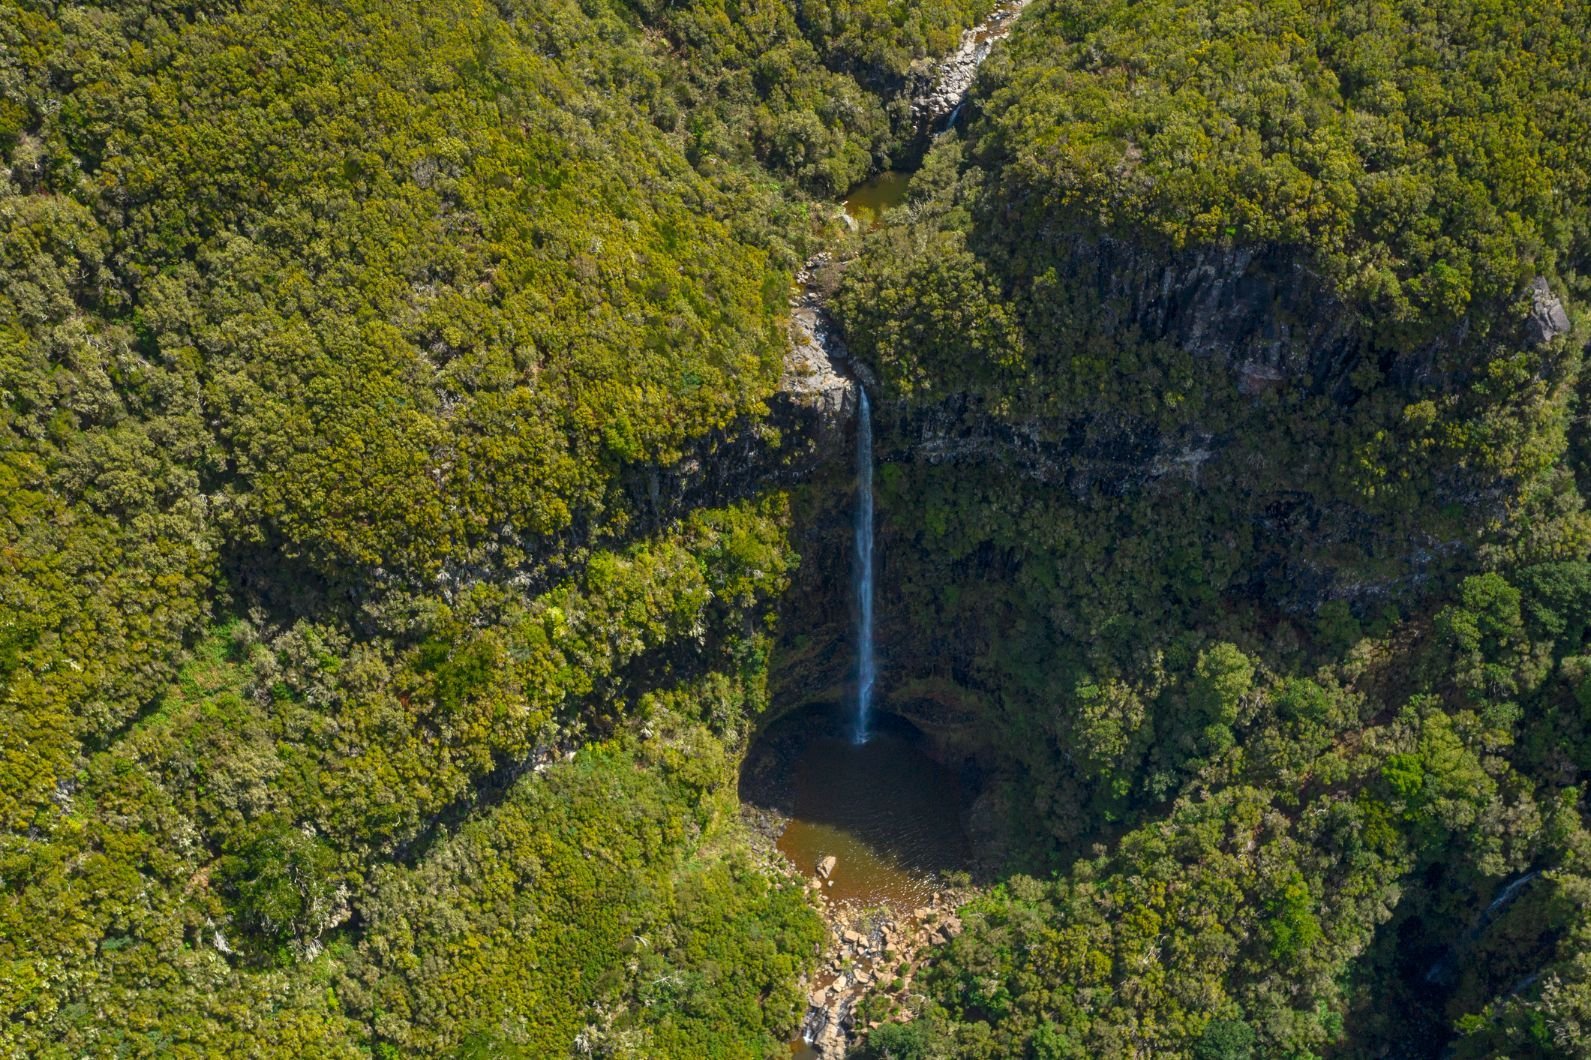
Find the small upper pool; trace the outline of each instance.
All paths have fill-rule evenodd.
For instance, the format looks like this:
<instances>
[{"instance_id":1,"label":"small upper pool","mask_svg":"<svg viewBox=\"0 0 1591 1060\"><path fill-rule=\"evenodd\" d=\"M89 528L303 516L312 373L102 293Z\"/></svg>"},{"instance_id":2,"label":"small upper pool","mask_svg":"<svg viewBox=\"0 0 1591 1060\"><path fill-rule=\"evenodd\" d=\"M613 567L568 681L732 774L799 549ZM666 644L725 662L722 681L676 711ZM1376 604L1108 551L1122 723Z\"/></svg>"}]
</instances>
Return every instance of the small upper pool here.
<instances>
[{"instance_id":1,"label":"small upper pool","mask_svg":"<svg viewBox=\"0 0 1591 1060\"><path fill-rule=\"evenodd\" d=\"M804 710L773 724L752 749L741 777L741 800L750 806L776 810L788 819L776 844L804 875L812 876L823 857L837 858L825 895L832 901L910 908L928 903L943 872L970 868L971 852L963 822L968 798L958 773L927 756L922 735L909 724L891 715L877 715L870 740L858 746L851 738L851 717L837 709Z\"/></svg>"},{"instance_id":2,"label":"small upper pool","mask_svg":"<svg viewBox=\"0 0 1591 1060\"><path fill-rule=\"evenodd\" d=\"M894 170L885 170L851 189L843 200L845 210L853 219L866 228L876 228L886 211L903 203L906 197L911 179L910 173Z\"/></svg>"}]
</instances>

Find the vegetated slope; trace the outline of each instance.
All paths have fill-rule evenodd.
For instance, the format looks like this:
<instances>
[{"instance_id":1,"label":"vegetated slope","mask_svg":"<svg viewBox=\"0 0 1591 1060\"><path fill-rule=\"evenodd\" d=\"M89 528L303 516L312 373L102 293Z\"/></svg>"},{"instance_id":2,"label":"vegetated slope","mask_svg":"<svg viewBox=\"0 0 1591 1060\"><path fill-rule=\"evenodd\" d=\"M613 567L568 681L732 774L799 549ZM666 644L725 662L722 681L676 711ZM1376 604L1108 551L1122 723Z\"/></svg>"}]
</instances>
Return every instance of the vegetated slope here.
<instances>
[{"instance_id":1,"label":"vegetated slope","mask_svg":"<svg viewBox=\"0 0 1591 1060\"><path fill-rule=\"evenodd\" d=\"M0 11L0 512L0 754L0 1042L18 1053L175 1052L764 1055L794 1023L797 976L821 935L814 913L746 853L724 780L766 689L769 616L793 565L786 498L768 491L665 517L635 484L759 414L775 383L790 274L813 236L800 192L842 189L908 138L904 107L877 94L984 5L302 5L280 2L47 7L16 1ZM983 712L1042 881L1016 876L979 903L935 972L919 1022L875 1035L876 1052L966 1055L1295 1055L1463 1035L1460 1052L1571 1055L1585 1051L1587 841L1578 788L1588 769L1585 528L1570 439L1584 328L1586 28L1576 8L1153 3L1040 5L984 82L983 116L931 156L910 215L872 239L841 295L848 329L891 397L880 486L895 635L937 663L922 678Z\"/></svg>"},{"instance_id":2,"label":"vegetated slope","mask_svg":"<svg viewBox=\"0 0 1591 1060\"><path fill-rule=\"evenodd\" d=\"M42 5L20 0L0 8L0 693L7 721L0 739L0 1048L25 1053L475 1051L545 1057L581 1045L634 1055L763 1055L798 1017L794 981L816 945L817 916L746 850L725 785L749 718L763 707L769 616L793 562L786 499L750 481L710 509L662 512L636 484L761 417L779 376L791 275L814 233L801 187L830 188L875 164L881 132L860 152L821 138L792 153L768 130L801 119L815 94L881 108L836 59L838 28L789 37L790 68L754 70L747 29L723 12L685 35L686 16L600 3L303 4L286 2ZM925 25L910 19L887 34L889 61L957 32L967 9L947 5ZM727 50L714 78L700 78L679 56ZM773 4L766 17L794 28L792 10Z\"/></svg>"},{"instance_id":3,"label":"vegetated slope","mask_svg":"<svg viewBox=\"0 0 1591 1060\"><path fill-rule=\"evenodd\" d=\"M624 461L667 462L689 441L755 408L773 387L783 340L772 311L783 303L784 275L713 216L730 209L650 125L632 120L646 58L639 48L602 44L603 23L552 10L512 25L476 9L331 15L272 7L167 31L90 10L72 11L75 32L40 27L11 52L37 59L16 80L70 89L32 102L42 126L10 133L8 395L18 482L71 509L73 519L17 503L23 536L66 534L69 540L18 548L19 562L70 562L73 533L106 535L127 557L94 548L60 578L89 587L78 624L98 629L103 614L155 626L127 634L125 648L157 659L197 616L166 608L200 595L158 578L208 575L226 558L230 576L273 598L316 589L369 608L448 585L462 592L473 565L524 566L538 545L588 522L614 523L612 477ZM83 672L33 659L24 670L64 696L130 668L113 643L77 651ZM138 688L110 688L94 709L63 711L80 736L103 738L125 722L141 701ZM75 623L50 605L18 609L17 650L50 650ZM7 819L20 824L47 805L59 775L44 771L11 797ZM46 585L44 573L22 569L20 583ZM639 68L611 92L627 60Z\"/></svg>"},{"instance_id":4,"label":"vegetated slope","mask_svg":"<svg viewBox=\"0 0 1591 1060\"><path fill-rule=\"evenodd\" d=\"M933 976L925 1019L873 1036L880 1056L1298 1055L1437 1049L1457 1027L1463 1055L1578 1055L1586 1049L1584 781L1591 745L1580 689L1591 569L1572 427L1584 340L1591 24L1577 6L1506 10L1487 4L1055 3L1036 6L984 72L963 137L931 152L906 210L866 241L839 294L847 335L894 401L880 416L896 461L881 474L887 626L922 656L895 659L895 706L1006 760L1011 820L1045 823L1026 855L1038 879L1016 877L981 903ZM1487 912L1507 877L1547 870ZM1000 719L991 728L956 728L965 716Z\"/></svg>"},{"instance_id":5,"label":"vegetated slope","mask_svg":"<svg viewBox=\"0 0 1591 1060\"><path fill-rule=\"evenodd\" d=\"M963 28L991 11L994 0L930 0L908 4L872 1L791 4L784 0L657 2L637 0L631 5L666 36L679 61L670 68L681 76L669 84L684 105L678 126L688 158L705 172L719 172L754 159L777 173L787 173L814 190L835 198L912 145L919 131L913 126L906 74L915 60L953 50Z\"/></svg>"}]
</instances>

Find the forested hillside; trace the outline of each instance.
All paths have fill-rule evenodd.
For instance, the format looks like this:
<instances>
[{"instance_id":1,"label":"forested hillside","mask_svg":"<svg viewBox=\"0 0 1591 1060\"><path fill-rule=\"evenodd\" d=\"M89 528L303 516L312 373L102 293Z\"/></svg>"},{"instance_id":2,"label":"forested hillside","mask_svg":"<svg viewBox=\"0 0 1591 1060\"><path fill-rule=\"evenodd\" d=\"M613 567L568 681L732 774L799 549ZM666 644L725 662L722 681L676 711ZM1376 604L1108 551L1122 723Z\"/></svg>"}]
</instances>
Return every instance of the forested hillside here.
<instances>
[{"instance_id":1,"label":"forested hillside","mask_svg":"<svg viewBox=\"0 0 1591 1060\"><path fill-rule=\"evenodd\" d=\"M1033 9L984 72L963 136L939 143L914 181L909 204L866 240L838 295L848 337L894 399L896 465L884 480L885 554L896 556L894 637L921 653L898 664L896 708L970 745L986 738L1009 767L1006 813L1021 826L1013 854L1026 868L971 905L969 926L932 972L925 1019L874 1035L874 1051L889 1056L1428 1056L1456 1031L1458 1055L1575 1056L1588 1049L1584 900L1588 849L1581 789L1591 745L1581 683L1590 579L1579 423L1588 212L1591 24L1574 6L1054 1ZM999 718L991 736L955 719Z\"/></svg>"},{"instance_id":2,"label":"forested hillside","mask_svg":"<svg viewBox=\"0 0 1591 1060\"><path fill-rule=\"evenodd\" d=\"M1591 15L1575 3L1036 0L985 65L956 127L930 141L911 116L913 64L953 49L990 0L236 2L0 3L0 1051L7 1055L778 1056L799 1024L827 933L818 908L738 813L735 780L745 749L813 648L791 616L842 624L848 463L807 482L789 455L808 442L778 418L794 284L809 259L876 404L883 707L917 723L947 761L973 763L990 841L964 925L898 1000L909 1021L853 1030L876 1057L1319 1056L1581 1057L1591 1051L1591 842L1582 787L1591 771L1591 527L1583 401L1591 212ZM867 233L836 223L832 199L928 146L905 205Z\"/></svg>"},{"instance_id":3,"label":"forested hillside","mask_svg":"<svg viewBox=\"0 0 1591 1060\"><path fill-rule=\"evenodd\" d=\"M812 959L819 922L794 889L753 862L726 794L748 717L762 708L771 609L793 561L784 496L749 486L726 504L673 514L640 502L633 483L761 417L779 374L790 276L816 233L805 189L832 190L867 172L898 132L857 79L886 80L974 12L945 6L850 44L843 28L800 30L789 7L642 10L617 4L310 5L270 1L238 4L5 5L0 29L0 416L4 416L1 620L0 1052L73 1054L454 1052L548 1056L580 1042L632 1055L759 1055L794 1027L798 972ZM761 52L763 23L788 38L778 56Z\"/></svg>"}]
</instances>

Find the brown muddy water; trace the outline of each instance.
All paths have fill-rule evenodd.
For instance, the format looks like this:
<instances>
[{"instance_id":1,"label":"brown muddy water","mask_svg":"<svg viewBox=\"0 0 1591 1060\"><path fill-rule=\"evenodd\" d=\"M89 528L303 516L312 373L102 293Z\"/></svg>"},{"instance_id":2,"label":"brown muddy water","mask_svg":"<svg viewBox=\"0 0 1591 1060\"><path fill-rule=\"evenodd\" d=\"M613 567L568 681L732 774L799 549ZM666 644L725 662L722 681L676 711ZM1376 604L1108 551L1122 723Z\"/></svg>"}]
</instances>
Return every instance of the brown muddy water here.
<instances>
[{"instance_id":1,"label":"brown muddy water","mask_svg":"<svg viewBox=\"0 0 1591 1060\"><path fill-rule=\"evenodd\" d=\"M925 740L915 728L891 715L877 714L869 741L859 745L852 738L852 719L845 710L826 708L798 712L775 723L753 748L741 777L741 799L747 806L774 811L786 819L775 844L803 875L811 877L822 858L833 855L837 864L823 892L829 901L910 909L927 903L945 872L971 868L971 852L963 821L969 793L959 774L925 754Z\"/></svg>"},{"instance_id":2,"label":"brown muddy water","mask_svg":"<svg viewBox=\"0 0 1591 1060\"><path fill-rule=\"evenodd\" d=\"M911 178L911 173L894 170L885 170L851 189L844 198L843 202L846 213L859 224L869 229L877 228L884 213L905 201Z\"/></svg>"}]
</instances>

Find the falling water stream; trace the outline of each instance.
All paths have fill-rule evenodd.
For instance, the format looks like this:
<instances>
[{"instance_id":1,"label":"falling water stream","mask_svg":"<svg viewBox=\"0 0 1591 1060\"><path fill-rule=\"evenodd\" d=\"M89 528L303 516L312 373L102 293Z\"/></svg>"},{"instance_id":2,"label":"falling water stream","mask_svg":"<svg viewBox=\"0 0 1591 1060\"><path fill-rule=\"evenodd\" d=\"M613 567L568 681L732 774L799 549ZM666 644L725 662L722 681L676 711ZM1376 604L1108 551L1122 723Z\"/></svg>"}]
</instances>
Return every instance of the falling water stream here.
<instances>
[{"instance_id":1,"label":"falling water stream","mask_svg":"<svg viewBox=\"0 0 1591 1060\"><path fill-rule=\"evenodd\" d=\"M875 631L875 442L870 395L857 386L849 589L853 599L849 628L835 629L835 649L849 642L856 680L848 692L831 700L810 699L802 708L784 713L760 732L742 766L740 797L746 807L774 812L785 819L775 840L780 850L804 876L812 877L826 858L835 859L821 886L830 904L908 910L927 904L947 873L973 867L964 818L972 795L960 768L934 758L932 741L906 720L874 706L877 683ZM845 206L858 223L869 227L904 198L908 175L887 172L854 189Z\"/></svg>"},{"instance_id":2,"label":"falling water stream","mask_svg":"<svg viewBox=\"0 0 1591 1060\"><path fill-rule=\"evenodd\" d=\"M869 737L871 702L876 674L873 637L874 569L873 454L872 430L869 401L865 388L859 387L860 397L857 430L857 498L854 527L855 545L855 577L858 606L857 649L858 667L854 739L857 744L865 744Z\"/></svg>"}]
</instances>

